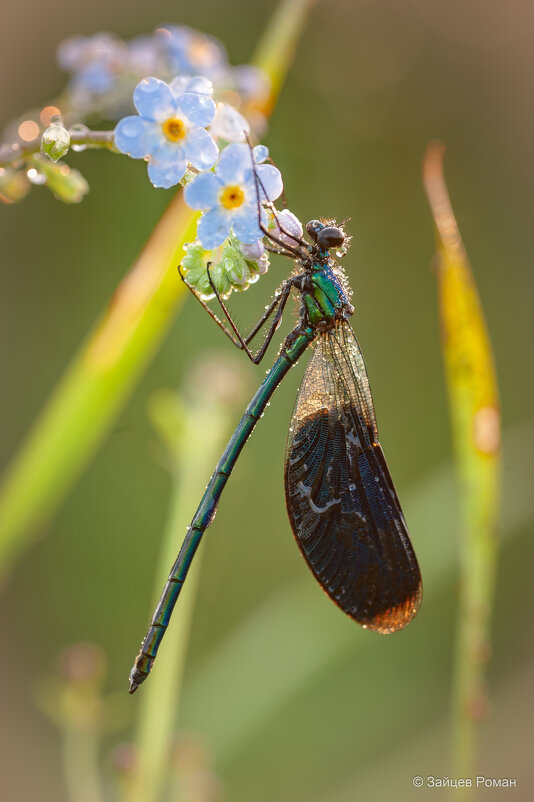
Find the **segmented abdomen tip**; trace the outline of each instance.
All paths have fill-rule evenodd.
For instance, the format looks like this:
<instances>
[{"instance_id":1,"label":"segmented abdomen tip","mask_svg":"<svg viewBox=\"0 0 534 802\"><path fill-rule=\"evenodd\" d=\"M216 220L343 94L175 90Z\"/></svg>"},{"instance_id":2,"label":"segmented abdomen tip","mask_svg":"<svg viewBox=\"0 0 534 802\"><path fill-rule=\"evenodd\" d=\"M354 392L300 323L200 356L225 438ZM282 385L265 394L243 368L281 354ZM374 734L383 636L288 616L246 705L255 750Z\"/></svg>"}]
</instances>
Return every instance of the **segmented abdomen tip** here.
<instances>
[{"instance_id":1,"label":"segmented abdomen tip","mask_svg":"<svg viewBox=\"0 0 534 802\"><path fill-rule=\"evenodd\" d=\"M129 678L129 693L133 694L144 681L147 677L148 673L141 671L135 667L131 671Z\"/></svg>"}]
</instances>

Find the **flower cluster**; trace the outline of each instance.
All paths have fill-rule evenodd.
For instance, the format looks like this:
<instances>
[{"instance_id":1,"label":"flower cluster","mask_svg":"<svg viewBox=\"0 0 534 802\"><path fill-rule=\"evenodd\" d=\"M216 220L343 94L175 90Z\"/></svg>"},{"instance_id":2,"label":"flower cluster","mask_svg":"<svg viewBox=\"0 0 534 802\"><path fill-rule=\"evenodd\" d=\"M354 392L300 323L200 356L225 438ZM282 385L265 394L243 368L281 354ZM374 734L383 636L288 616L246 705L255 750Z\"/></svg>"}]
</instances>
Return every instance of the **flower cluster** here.
<instances>
[{"instance_id":1,"label":"flower cluster","mask_svg":"<svg viewBox=\"0 0 534 802\"><path fill-rule=\"evenodd\" d=\"M264 146L250 147L249 135L257 136L266 126L258 111L269 95L267 80L256 68L246 65L232 67L220 41L183 26L163 25L150 34L127 42L108 32L66 40L58 49L58 63L69 75L69 84L57 104L43 108L39 116L19 121L8 134L12 142L0 147L0 196L10 202L21 199L32 185L45 185L63 202L79 202L89 189L85 178L63 161L69 152L101 147L146 161L149 179L155 187L169 188L182 183L186 204L200 213L195 241L186 245L182 267L188 282L204 299L213 295L213 285L220 296L227 296L233 289L244 290L269 268L269 255L264 243L264 231L274 228L279 241L291 244L291 237L303 234L300 222L286 210L276 215L272 203L281 195L283 187L280 171L268 161L268 151ZM85 123L94 118L118 121L114 130L92 131ZM211 283L205 268L210 263Z\"/></svg>"},{"instance_id":2,"label":"flower cluster","mask_svg":"<svg viewBox=\"0 0 534 802\"><path fill-rule=\"evenodd\" d=\"M252 154L248 145L234 144L226 147L223 151L214 172L204 172L195 177L185 188L185 201L192 209L204 211L198 225L198 237L205 248L213 248L221 244L228 236L232 229L238 240L246 245L252 245L264 237L259 223L267 224L267 218L261 206L261 202L277 200L283 189L280 171L272 165L263 164L268 155L267 149L261 146L255 148Z\"/></svg>"},{"instance_id":3,"label":"flower cluster","mask_svg":"<svg viewBox=\"0 0 534 802\"><path fill-rule=\"evenodd\" d=\"M251 147L243 142L249 130L247 121L231 106L213 101L213 85L206 76L179 76L167 83L154 77L145 78L136 87L133 98L138 114L124 117L115 128L115 144L119 151L147 162L149 177L154 186L168 188L180 182L185 184L184 198L191 209L201 211L195 242L188 244L182 266L189 284L205 299L214 296L206 268L209 262L211 279L219 294L224 298L234 289L245 289L267 270L269 263L263 242L265 227L278 225L277 219L267 213L263 205L270 206L282 193L283 186L280 172L274 165L266 163L269 153L264 146ZM302 225L288 210L281 212L283 229L298 236L302 234ZM282 239L288 235L277 231Z\"/></svg>"},{"instance_id":4,"label":"flower cluster","mask_svg":"<svg viewBox=\"0 0 534 802\"><path fill-rule=\"evenodd\" d=\"M268 157L268 150L263 145L252 148L247 144L228 144L222 151L214 169L200 172L185 186L184 197L189 207L202 212L198 224L196 241L185 246L186 256L182 263L189 284L205 299L213 298L214 292L205 268L209 262L211 280L219 295L226 298L233 289L244 290L269 268L269 261L264 242L265 231L280 225L289 234L302 235L302 225L288 209L273 215L273 202L281 195L283 187L280 171L273 165L265 163Z\"/></svg>"},{"instance_id":5,"label":"flower cluster","mask_svg":"<svg viewBox=\"0 0 534 802\"><path fill-rule=\"evenodd\" d=\"M280 171L272 165L265 163L269 153L263 145L253 149L247 144L230 144L224 148L214 169L200 173L186 185L184 194L186 202L191 208L202 212L197 229L197 240L185 246L186 256L181 263L189 285L194 288L203 299L208 300L214 296L214 288L221 297L226 297L234 290L244 290L269 269L269 254L265 247L265 232L270 230L283 243L295 245L294 237L302 237L303 226L295 215L286 209L276 212L273 203L282 193L283 186ZM206 268L210 264L210 278Z\"/></svg>"},{"instance_id":6,"label":"flower cluster","mask_svg":"<svg viewBox=\"0 0 534 802\"><path fill-rule=\"evenodd\" d=\"M70 76L67 91L68 107L80 117L95 114L105 119L117 120L131 109L131 87L144 76L152 75L168 82L176 76L205 76L213 83L217 95L230 92L244 104L253 98L257 104L269 94L269 87L265 75L252 65L231 66L225 48L217 39L185 26L161 25L151 34L140 36L126 42L112 33L101 33L86 37L75 37L62 42L58 49L58 63Z\"/></svg>"},{"instance_id":7,"label":"flower cluster","mask_svg":"<svg viewBox=\"0 0 534 802\"><path fill-rule=\"evenodd\" d=\"M33 109L8 124L0 141L0 200L11 202L22 200L33 184L46 186L65 202L79 202L89 188L81 175L61 161L69 152L92 148L116 149L113 131L92 131L86 125L95 121L121 121L117 147L137 158L149 159L151 179L156 186L169 187L181 179L179 164L189 163L193 169L203 169L218 156L214 143L243 141L244 133L264 131L266 122L260 110L266 107L270 91L269 80L259 69L250 65L231 66L222 43L214 38L184 26L162 25L152 33L126 41L111 33L75 37L61 43L58 49L58 63L69 75L68 84L57 100L39 109ZM157 113L175 120L163 133L157 128L159 120L153 112L157 105ZM146 145L136 151L133 147L142 127ZM146 76L155 76L137 90L132 99L133 88ZM201 101L191 99L191 93L207 96ZM39 148L54 164L49 163L38 154ZM62 180L70 184L63 190ZM134 109L139 114L134 122ZM167 113L174 110L174 118Z\"/></svg>"}]
</instances>

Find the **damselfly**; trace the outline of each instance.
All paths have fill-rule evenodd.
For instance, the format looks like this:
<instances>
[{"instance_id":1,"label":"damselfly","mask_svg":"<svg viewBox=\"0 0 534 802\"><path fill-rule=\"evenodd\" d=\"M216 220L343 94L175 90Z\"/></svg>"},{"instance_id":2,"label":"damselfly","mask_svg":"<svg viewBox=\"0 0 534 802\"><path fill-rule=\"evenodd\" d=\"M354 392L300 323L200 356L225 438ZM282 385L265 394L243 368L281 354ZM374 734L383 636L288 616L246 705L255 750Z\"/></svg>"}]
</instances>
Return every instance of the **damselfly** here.
<instances>
[{"instance_id":1,"label":"damselfly","mask_svg":"<svg viewBox=\"0 0 534 802\"><path fill-rule=\"evenodd\" d=\"M348 321L353 311L346 276L330 254L334 248L338 253L347 240L342 223L313 220L306 227L310 242L277 226L282 238L261 224L264 234L275 244L275 251L296 260L297 272L284 281L265 313L249 335L243 339L219 296L219 301L231 327L231 332L206 305L210 314L233 342L258 365L281 321L283 310L293 290L301 296L299 324L286 336L277 359L248 406L217 465L191 523L130 675L130 694L147 678L200 540L213 519L222 492L243 447L278 385L312 342L316 346L300 387L290 426L285 461L285 489L288 514L297 543L317 581L336 604L363 627L387 634L405 627L419 610L422 592L421 577L403 515L379 440L372 398L361 350ZM272 316L265 342L254 355L248 344Z\"/></svg>"}]
</instances>

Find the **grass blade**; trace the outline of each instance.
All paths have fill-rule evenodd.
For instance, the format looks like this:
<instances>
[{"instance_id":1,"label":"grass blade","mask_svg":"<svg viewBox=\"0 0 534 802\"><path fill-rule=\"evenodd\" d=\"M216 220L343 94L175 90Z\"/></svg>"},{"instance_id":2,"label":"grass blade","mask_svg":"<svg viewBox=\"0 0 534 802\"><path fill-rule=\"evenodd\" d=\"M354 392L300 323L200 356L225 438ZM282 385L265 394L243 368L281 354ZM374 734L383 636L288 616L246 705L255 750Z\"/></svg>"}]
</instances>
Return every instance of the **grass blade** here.
<instances>
[{"instance_id":1,"label":"grass blade","mask_svg":"<svg viewBox=\"0 0 534 802\"><path fill-rule=\"evenodd\" d=\"M497 529L499 513L500 479L500 415L497 382L491 345L478 292L451 206L443 174L444 145L436 143L429 145L424 164L424 182L434 218L438 253L437 275L438 279L440 324L457 475L459 479L463 529L460 547L460 597L454 680L453 713L454 776L466 778L476 775L477 727L487 708L484 678L490 651L489 638L497 556Z\"/></svg>"}]
</instances>

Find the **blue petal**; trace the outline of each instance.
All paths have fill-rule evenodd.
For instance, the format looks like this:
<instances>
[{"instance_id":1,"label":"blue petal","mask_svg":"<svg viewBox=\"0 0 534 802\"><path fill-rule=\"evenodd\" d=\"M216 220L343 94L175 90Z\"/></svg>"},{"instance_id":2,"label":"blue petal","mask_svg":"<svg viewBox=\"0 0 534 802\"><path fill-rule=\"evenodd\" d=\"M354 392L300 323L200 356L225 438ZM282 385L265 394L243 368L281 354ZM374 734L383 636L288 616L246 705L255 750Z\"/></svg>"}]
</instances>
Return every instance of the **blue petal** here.
<instances>
[{"instance_id":1,"label":"blue petal","mask_svg":"<svg viewBox=\"0 0 534 802\"><path fill-rule=\"evenodd\" d=\"M168 83L176 99L186 93L194 93L211 97L213 96L213 83L206 77L201 75L192 77L185 75L177 75Z\"/></svg>"},{"instance_id":2,"label":"blue petal","mask_svg":"<svg viewBox=\"0 0 534 802\"><path fill-rule=\"evenodd\" d=\"M143 139L143 143L147 156L151 155L167 142L166 138L163 133L160 124L149 121L146 127Z\"/></svg>"},{"instance_id":3,"label":"blue petal","mask_svg":"<svg viewBox=\"0 0 534 802\"><path fill-rule=\"evenodd\" d=\"M266 146L262 145L258 145L253 148L255 163L259 164L263 162L268 158L269 154L269 150Z\"/></svg>"},{"instance_id":4,"label":"blue petal","mask_svg":"<svg viewBox=\"0 0 534 802\"><path fill-rule=\"evenodd\" d=\"M219 162L217 166L217 173L224 183L239 183L243 178L247 170L250 170L252 165L252 159L249 147L243 144L230 144L222 151Z\"/></svg>"},{"instance_id":5,"label":"blue petal","mask_svg":"<svg viewBox=\"0 0 534 802\"><path fill-rule=\"evenodd\" d=\"M193 123L199 126L205 127L211 123L215 115L216 107L214 102L209 96L188 92L179 97L176 102L177 106L188 119Z\"/></svg>"},{"instance_id":6,"label":"blue petal","mask_svg":"<svg viewBox=\"0 0 534 802\"><path fill-rule=\"evenodd\" d=\"M190 208L197 210L203 210L212 208L218 205L218 196L222 186L220 181L215 174L211 173L203 173L199 175L186 185L184 192L185 201Z\"/></svg>"},{"instance_id":7,"label":"blue petal","mask_svg":"<svg viewBox=\"0 0 534 802\"><path fill-rule=\"evenodd\" d=\"M188 132L184 145L186 155L191 164L197 169L201 170L213 166L219 154L218 147L209 133L203 128L192 128Z\"/></svg>"},{"instance_id":8,"label":"blue petal","mask_svg":"<svg viewBox=\"0 0 534 802\"><path fill-rule=\"evenodd\" d=\"M96 63L90 63L81 69L76 78L77 84L84 87L88 91L96 94L108 92L115 83L115 78L106 64Z\"/></svg>"},{"instance_id":9,"label":"blue petal","mask_svg":"<svg viewBox=\"0 0 534 802\"><path fill-rule=\"evenodd\" d=\"M240 186L245 195L245 204L253 203L257 208L259 198L261 203L266 201L265 195L262 191L259 182L256 186L256 183L254 174L251 169L242 181Z\"/></svg>"},{"instance_id":10,"label":"blue petal","mask_svg":"<svg viewBox=\"0 0 534 802\"><path fill-rule=\"evenodd\" d=\"M260 184L260 188L265 192L262 192L262 196L266 195L268 200L272 201L278 198L281 194L283 190L283 184L280 171L272 165L259 164L256 169Z\"/></svg>"},{"instance_id":11,"label":"blue petal","mask_svg":"<svg viewBox=\"0 0 534 802\"><path fill-rule=\"evenodd\" d=\"M176 109L176 101L170 87L163 81L154 77L148 77L139 82L134 90L133 97L134 104L138 112L143 118L157 121L161 121L173 116Z\"/></svg>"},{"instance_id":12,"label":"blue petal","mask_svg":"<svg viewBox=\"0 0 534 802\"><path fill-rule=\"evenodd\" d=\"M193 91L188 88L190 77L186 75L177 75L169 81L168 84L171 89L176 100L179 97L187 91Z\"/></svg>"},{"instance_id":13,"label":"blue petal","mask_svg":"<svg viewBox=\"0 0 534 802\"><path fill-rule=\"evenodd\" d=\"M229 143L234 143L243 142L250 131L250 127L248 122L233 106L222 102L217 104L217 109L214 119L210 125L210 134L215 137L221 138L225 140Z\"/></svg>"},{"instance_id":14,"label":"blue petal","mask_svg":"<svg viewBox=\"0 0 534 802\"><path fill-rule=\"evenodd\" d=\"M176 161L180 162L185 161L187 164L187 156L185 147L183 143L177 143L168 141L165 137L163 137L158 147L152 151L151 156L153 161L162 164L171 164Z\"/></svg>"},{"instance_id":15,"label":"blue petal","mask_svg":"<svg viewBox=\"0 0 534 802\"><path fill-rule=\"evenodd\" d=\"M212 82L206 77L202 75L197 75L188 80L185 90L187 92L193 92L202 95L212 96L214 91Z\"/></svg>"},{"instance_id":16,"label":"blue petal","mask_svg":"<svg viewBox=\"0 0 534 802\"><path fill-rule=\"evenodd\" d=\"M133 158L144 158L150 155L158 146L162 140L162 135L159 127L152 122L141 118L135 114L124 118L120 120L115 129L114 135L116 147L123 153L130 155Z\"/></svg>"},{"instance_id":17,"label":"blue petal","mask_svg":"<svg viewBox=\"0 0 534 802\"><path fill-rule=\"evenodd\" d=\"M264 236L258 224L258 209L257 205L250 203L240 208L238 212L234 212L233 217L233 228L237 238L242 242L246 244L252 244L256 242ZM262 219L264 217L262 209Z\"/></svg>"},{"instance_id":18,"label":"blue petal","mask_svg":"<svg viewBox=\"0 0 534 802\"><path fill-rule=\"evenodd\" d=\"M169 188L180 182L184 175L186 170L186 160L178 161L161 163L154 161L149 162L148 167L148 175L151 182L155 187L164 188Z\"/></svg>"},{"instance_id":19,"label":"blue petal","mask_svg":"<svg viewBox=\"0 0 534 802\"><path fill-rule=\"evenodd\" d=\"M198 225L197 234L202 246L207 250L211 250L221 244L226 238L230 232L232 221L232 216L230 212L219 208L215 208L208 211L201 217Z\"/></svg>"}]
</instances>

